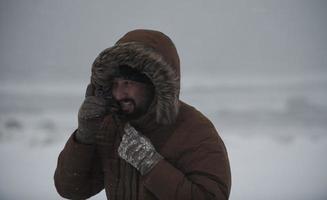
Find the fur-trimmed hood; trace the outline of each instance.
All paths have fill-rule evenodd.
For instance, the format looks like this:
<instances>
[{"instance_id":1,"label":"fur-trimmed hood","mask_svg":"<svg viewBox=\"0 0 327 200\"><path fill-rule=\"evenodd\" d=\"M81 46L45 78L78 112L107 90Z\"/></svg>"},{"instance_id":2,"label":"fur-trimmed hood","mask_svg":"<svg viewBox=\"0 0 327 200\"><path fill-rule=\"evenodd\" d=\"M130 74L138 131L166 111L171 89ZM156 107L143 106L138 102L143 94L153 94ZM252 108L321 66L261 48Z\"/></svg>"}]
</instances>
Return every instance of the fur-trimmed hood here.
<instances>
[{"instance_id":1,"label":"fur-trimmed hood","mask_svg":"<svg viewBox=\"0 0 327 200\"><path fill-rule=\"evenodd\" d=\"M146 119L155 118L157 124L170 124L174 123L178 114L179 106L180 78L180 69L178 53L172 41L167 36L160 32L151 30L134 30L124 35L113 47L103 50L95 60L92 67L92 77L97 77L96 80L100 85L105 85L110 84L110 81L115 70L122 65L127 65L138 70L148 76L152 82L155 88L155 96L153 102L148 111L142 118Z\"/></svg>"}]
</instances>

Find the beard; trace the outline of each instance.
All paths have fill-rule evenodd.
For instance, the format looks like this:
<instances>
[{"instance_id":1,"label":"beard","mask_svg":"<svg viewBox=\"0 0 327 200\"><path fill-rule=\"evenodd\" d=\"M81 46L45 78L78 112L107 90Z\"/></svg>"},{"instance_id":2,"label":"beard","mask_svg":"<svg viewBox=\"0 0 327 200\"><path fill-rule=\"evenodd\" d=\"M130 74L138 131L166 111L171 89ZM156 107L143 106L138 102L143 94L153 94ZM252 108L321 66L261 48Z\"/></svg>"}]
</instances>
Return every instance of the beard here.
<instances>
[{"instance_id":1,"label":"beard","mask_svg":"<svg viewBox=\"0 0 327 200\"><path fill-rule=\"evenodd\" d=\"M118 114L122 116L126 119L129 120L133 120L138 118L144 114L145 114L147 110L147 106L145 105L137 105L135 101L132 99L129 98L125 99L118 101L118 104L120 108L118 112Z\"/></svg>"}]
</instances>

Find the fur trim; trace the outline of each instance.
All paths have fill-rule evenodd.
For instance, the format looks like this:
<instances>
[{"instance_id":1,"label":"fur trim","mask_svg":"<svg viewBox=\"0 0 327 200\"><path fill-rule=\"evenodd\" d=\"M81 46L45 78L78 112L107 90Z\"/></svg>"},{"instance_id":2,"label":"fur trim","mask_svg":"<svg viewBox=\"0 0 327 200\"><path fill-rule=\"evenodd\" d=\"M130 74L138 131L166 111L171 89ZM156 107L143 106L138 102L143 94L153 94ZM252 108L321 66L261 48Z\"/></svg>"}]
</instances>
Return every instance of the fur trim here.
<instances>
[{"instance_id":1,"label":"fur trim","mask_svg":"<svg viewBox=\"0 0 327 200\"><path fill-rule=\"evenodd\" d=\"M113 72L121 65L127 65L138 70L148 76L152 82L155 88L155 98L147 114L150 113L155 112L156 122L160 124L171 124L175 121L178 114L180 85L180 79L173 68L165 61L163 57L152 48L146 46L141 43L135 42L129 42L127 43L120 43L101 52L94 62L92 68L92 76L97 77L98 84L104 85L110 83Z\"/></svg>"}]
</instances>

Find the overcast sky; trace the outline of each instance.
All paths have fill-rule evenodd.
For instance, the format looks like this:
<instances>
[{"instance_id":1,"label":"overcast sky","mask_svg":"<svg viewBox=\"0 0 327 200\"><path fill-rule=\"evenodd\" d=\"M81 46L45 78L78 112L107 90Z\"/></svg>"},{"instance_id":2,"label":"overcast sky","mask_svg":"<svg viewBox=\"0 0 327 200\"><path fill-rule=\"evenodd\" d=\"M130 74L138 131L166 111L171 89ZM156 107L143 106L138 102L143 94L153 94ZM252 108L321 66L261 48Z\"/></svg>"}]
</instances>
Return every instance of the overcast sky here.
<instances>
[{"instance_id":1,"label":"overcast sky","mask_svg":"<svg viewBox=\"0 0 327 200\"><path fill-rule=\"evenodd\" d=\"M195 77L202 81L203 77L216 78L222 81L275 81L327 80L327 1L321 0L278 0L264 1L260 0L242 1L223 1L219 0L205 1L192 0L178 1L169 0L162 1L144 0L114 1L106 0L100 1L54 0L1 0L0 23L0 82L38 83L42 81L84 82L88 80L91 64L100 51L113 45L116 40L128 31L137 28L157 29L167 34L175 43L179 52L181 61L182 75L187 81Z\"/></svg>"}]
</instances>

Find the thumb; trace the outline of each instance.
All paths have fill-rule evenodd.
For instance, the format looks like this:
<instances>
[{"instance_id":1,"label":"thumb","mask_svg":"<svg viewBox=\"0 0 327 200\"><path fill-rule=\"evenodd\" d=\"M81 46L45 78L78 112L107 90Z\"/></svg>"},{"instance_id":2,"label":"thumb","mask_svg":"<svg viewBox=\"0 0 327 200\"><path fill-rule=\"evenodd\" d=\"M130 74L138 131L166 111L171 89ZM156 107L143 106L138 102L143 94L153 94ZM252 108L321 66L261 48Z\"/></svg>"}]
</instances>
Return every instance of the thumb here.
<instances>
[{"instance_id":1,"label":"thumb","mask_svg":"<svg viewBox=\"0 0 327 200\"><path fill-rule=\"evenodd\" d=\"M136 129L128 123L127 122L124 128L125 133L129 136L133 136L138 135L138 133Z\"/></svg>"},{"instance_id":2,"label":"thumb","mask_svg":"<svg viewBox=\"0 0 327 200\"><path fill-rule=\"evenodd\" d=\"M92 96L94 96L94 87L92 83L88 84L85 95L85 97Z\"/></svg>"}]
</instances>

